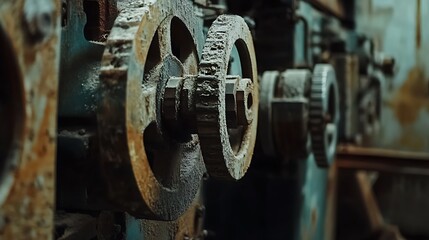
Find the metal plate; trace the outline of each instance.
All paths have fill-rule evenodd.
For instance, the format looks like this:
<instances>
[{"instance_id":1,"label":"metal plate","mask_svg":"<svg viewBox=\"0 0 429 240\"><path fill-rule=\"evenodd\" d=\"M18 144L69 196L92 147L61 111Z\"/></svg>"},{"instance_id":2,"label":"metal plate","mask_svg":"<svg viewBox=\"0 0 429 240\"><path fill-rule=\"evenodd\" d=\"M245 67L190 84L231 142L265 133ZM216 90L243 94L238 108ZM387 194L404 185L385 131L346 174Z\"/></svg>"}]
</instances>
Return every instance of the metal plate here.
<instances>
[{"instance_id":1,"label":"metal plate","mask_svg":"<svg viewBox=\"0 0 429 240\"><path fill-rule=\"evenodd\" d=\"M6 116L2 115L2 119L13 119L13 138L6 159L0 159L3 164L0 192L1 205L0 210L0 239L51 239L53 230L54 196L56 116L57 110L57 99L59 48L59 36L60 2L51 0L5 0L0 3L1 58L7 55L7 59L0 60L4 64L1 68L3 87L11 87L12 99L6 100L6 105L13 104L14 108L10 115Z\"/></svg>"}]
</instances>

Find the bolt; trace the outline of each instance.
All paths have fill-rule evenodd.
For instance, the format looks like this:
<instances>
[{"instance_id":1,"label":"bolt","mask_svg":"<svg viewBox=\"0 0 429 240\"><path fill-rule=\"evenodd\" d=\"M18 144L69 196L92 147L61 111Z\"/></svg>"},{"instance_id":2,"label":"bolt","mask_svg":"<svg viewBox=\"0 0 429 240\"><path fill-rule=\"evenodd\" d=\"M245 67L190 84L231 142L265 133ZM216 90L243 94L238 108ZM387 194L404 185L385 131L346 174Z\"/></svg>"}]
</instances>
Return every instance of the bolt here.
<instances>
[{"instance_id":1,"label":"bolt","mask_svg":"<svg viewBox=\"0 0 429 240\"><path fill-rule=\"evenodd\" d=\"M251 80L249 79L241 79L239 83L239 87L238 87L236 95L237 107L237 120L238 124L242 126L246 126L250 124L253 120L252 107L253 109L253 84Z\"/></svg>"},{"instance_id":2,"label":"bolt","mask_svg":"<svg viewBox=\"0 0 429 240\"><path fill-rule=\"evenodd\" d=\"M184 77L170 77L166 84L161 105L163 122L168 129L170 133L176 140L183 141L189 141L192 133L193 134L197 132L196 126L195 109L193 98L195 87L195 76L188 76Z\"/></svg>"},{"instance_id":3,"label":"bolt","mask_svg":"<svg viewBox=\"0 0 429 240\"><path fill-rule=\"evenodd\" d=\"M32 43L38 43L43 41L49 37L53 33L54 29L54 17L55 7L53 1L49 0L26 0L24 4L23 10L24 12L23 17L23 21L27 36Z\"/></svg>"},{"instance_id":4,"label":"bolt","mask_svg":"<svg viewBox=\"0 0 429 240\"><path fill-rule=\"evenodd\" d=\"M161 105L162 111L162 118L165 125L178 139L186 139L192 134L197 133L194 97L195 91L195 84L196 76L187 76L185 77L172 77L167 81ZM225 101L226 105L226 116L228 128L236 128L240 126L247 126L252 122L253 118L252 114L253 98L252 92L253 90L253 85L250 79L241 79L240 76L231 76L226 77Z\"/></svg>"}]
</instances>

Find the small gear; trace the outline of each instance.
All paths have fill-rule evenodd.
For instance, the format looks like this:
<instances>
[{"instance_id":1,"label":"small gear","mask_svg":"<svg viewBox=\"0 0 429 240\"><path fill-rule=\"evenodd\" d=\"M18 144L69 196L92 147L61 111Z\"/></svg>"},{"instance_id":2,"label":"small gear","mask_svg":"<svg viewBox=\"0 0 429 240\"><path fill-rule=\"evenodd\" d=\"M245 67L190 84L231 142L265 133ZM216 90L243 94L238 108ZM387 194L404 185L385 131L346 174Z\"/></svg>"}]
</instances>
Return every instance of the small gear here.
<instances>
[{"instance_id":1,"label":"small gear","mask_svg":"<svg viewBox=\"0 0 429 240\"><path fill-rule=\"evenodd\" d=\"M259 101L256 60L253 43L252 36L244 20L240 16L226 15L221 15L214 22L209 30L202 54L198 78L196 84L196 117L201 150L205 164L210 175L219 178L237 180L244 176L250 164L256 139L257 119ZM241 83L236 91L237 97L237 112L244 109L244 115L248 123L236 129L229 128L226 123L233 119L227 119L227 99L226 81L228 77L229 61L235 46L240 57L242 73L240 77ZM241 96L248 99L240 102ZM244 108L240 103L246 103ZM245 85L248 87L239 89ZM240 115L237 115L239 121Z\"/></svg>"},{"instance_id":2,"label":"small gear","mask_svg":"<svg viewBox=\"0 0 429 240\"><path fill-rule=\"evenodd\" d=\"M339 96L335 71L331 65L327 64L317 64L314 70L312 81L310 99L310 118L309 125L311 136L312 148L316 162L319 167L329 167L334 160L336 151L336 147L338 138L337 129L339 122Z\"/></svg>"}]
</instances>

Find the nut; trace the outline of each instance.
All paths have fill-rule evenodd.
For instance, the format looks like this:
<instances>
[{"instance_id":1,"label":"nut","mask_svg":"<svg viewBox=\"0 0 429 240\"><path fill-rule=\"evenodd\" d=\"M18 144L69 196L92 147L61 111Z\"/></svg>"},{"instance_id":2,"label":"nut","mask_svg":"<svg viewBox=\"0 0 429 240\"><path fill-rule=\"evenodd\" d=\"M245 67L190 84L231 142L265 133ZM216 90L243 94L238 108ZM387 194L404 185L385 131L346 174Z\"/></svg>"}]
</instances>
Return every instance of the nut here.
<instances>
[{"instance_id":1,"label":"nut","mask_svg":"<svg viewBox=\"0 0 429 240\"><path fill-rule=\"evenodd\" d=\"M238 86L240 81L240 77L238 76L227 76L226 79L225 97L226 107L226 116L227 124L228 128L237 128L238 124L237 119L237 102L236 97Z\"/></svg>"},{"instance_id":2,"label":"nut","mask_svg":"<svg viewBox=\"0 0 429 240\"><path fill-rule=\"evenodd\" d=\"M249 125L253 120L253 90L254 90L252 81L249 79L243 79L239 81L241 82L240 83L236 93L237 111L237 119L238 125L245 126Z\"/></svg>"},{"instance_id":3,"label":"nut","mask_svg":"<svg viewBox=\"0 0 429 240\"><path fill-rule=\"evenodd\" d=\"M195 86L196 76L189 75L184 77L182 90L181 92L180 107L179 112L180 110L180 114L183 119L183 123L187 129L188 130L192 133L197 133L195 113L194 95L195 91Z\"/></svg>"},{"instance_id":4,"label":"nut","mask_svg":"<svg viewBox=\"0 0 429 240\"><path fill-rule=\"evenodd\" d=\"M162 102L162 115L164 122L165 120L168 125L173 125L178 122L179 118L179 107L180 103L181 91L183 83L183 78L179 77L171 77L167 82L164 93L164 96Z\"/></svg>"}]
</instances>

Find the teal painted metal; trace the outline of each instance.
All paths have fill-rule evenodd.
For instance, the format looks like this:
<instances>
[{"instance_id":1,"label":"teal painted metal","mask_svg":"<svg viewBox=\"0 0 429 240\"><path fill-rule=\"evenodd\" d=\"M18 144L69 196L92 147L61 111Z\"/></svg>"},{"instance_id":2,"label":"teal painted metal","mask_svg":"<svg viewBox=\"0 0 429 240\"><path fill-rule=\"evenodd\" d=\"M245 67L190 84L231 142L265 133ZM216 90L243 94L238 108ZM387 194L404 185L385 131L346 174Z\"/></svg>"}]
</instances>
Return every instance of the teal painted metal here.
<instances>
[{"instance_id":1,"label":"teal painted metal","mask_svg":"<svg viewBox=\"0 0 429 240\"><path fill-rule=\"evenodd\" d=\"M104 50L103 44L89 41L84 37L84 29L87 22L86 14L84 11L83 1L67 1L65 7L67 12L65 24L62 29L61 48L61 58L59 102L58 113L59 117L69 117L73 118L94 117L97 104L98 94L97 92L99 80L98 80L101 57Z\"/></svg>"},{"instance_id":2,"label":"teal painted metal","mask_svg":"<svg viewBox=\"0 0 429 240\"><path fill-rule=\"evenodd\" d=\"M428 88L429 76L429 62L425 59L429 50L429 2L418 0L407 1L397 0L364 0L357 3L357 30L374 37L376 45L380 50L394 56L397 64L395 75L392 79L385 79L385 90L383 100L382 123L380 127L380 133L371 145L384 148L402 150L429 152L429 134L428 130L429 108L429 92Z\"/></svg>"},{"instance_id":3,"label":"teal painted metal","mask_svg":"<svg viewBox=\"0 0 429 240\"><path fill-rule=\"evenodd\" d=\"M319 168L315 163L313 156L311 155L306 161L302 161L302 165L305 169L304 177L304 181L302 184L302 188L303 202L300 210L299 219L295 228L296 232L294 239L306 239L323 240L330 230L325 227L326 221L330 221L330 219L326 219L327 194L328 182L328 170Z\"/></svg>"},{"instance_id":4,"label":"teal painted metal","mask_svg":"<svg viewBox=\"0 0 429 240\"><path fill-rule=\"evenodd\" d=\"M126 228L125 239L128 240L144 240L144 230L142 225L142 221L138 219L136 219L130 215L128 214L126 214L125 219Z\"/></svg>"}]
</instances>

